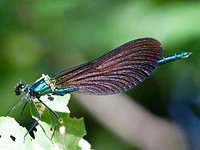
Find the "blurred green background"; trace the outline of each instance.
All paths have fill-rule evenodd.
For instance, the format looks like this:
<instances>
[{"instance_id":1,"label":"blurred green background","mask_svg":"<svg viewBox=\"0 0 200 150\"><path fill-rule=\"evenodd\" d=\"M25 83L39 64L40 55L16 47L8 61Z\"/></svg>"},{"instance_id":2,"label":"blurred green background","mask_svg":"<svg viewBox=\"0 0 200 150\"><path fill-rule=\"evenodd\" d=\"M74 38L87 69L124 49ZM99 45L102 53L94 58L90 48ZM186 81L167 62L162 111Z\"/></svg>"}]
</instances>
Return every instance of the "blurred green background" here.
<instances>
[{"instance_id":1,"label":"blurred green background","mask_svg":"<svg viewBox=\"0 0 200 150\"><path fill-rule=\"evenodd\" d=\"M127 0L123 1L117 0L68 0L50 1L46 0L42 1L28 1L22 0L18 1L6 0L0 0L0 77L0 93L1 97L0 104L0 114L5 115L8 110L19 98L14 93L14 85L21 80L31 84L43 74L47 74L50 76L61 70L93 59L124 43L137 38L144 37L152 37L157 39L162 43L164 56L183 51L190 51L194 54L187 59L158 67L154 73L142 84L126 93L136 99L143 106L155 114L164 118L173 119L173 112L177 109L171 106L171 100L182 99L185 101L195 101L199 91L200 82L199 73L200 56L199 52L200 44L200 1L176 0L165 1L159 0L146 1ZM87 111L83 109L72 95L70 106L73 116L85 118L87 134L86 138L91 144L94 149L101 149L102 145L107 145L108 149L119 149L128 150L133 148L123 142L119 138L96 122ZM25 124L29 123L30 116L27 108L23 116L20 117L21 105L12 114L21 124Z\"/></svg>"}]
</instances>

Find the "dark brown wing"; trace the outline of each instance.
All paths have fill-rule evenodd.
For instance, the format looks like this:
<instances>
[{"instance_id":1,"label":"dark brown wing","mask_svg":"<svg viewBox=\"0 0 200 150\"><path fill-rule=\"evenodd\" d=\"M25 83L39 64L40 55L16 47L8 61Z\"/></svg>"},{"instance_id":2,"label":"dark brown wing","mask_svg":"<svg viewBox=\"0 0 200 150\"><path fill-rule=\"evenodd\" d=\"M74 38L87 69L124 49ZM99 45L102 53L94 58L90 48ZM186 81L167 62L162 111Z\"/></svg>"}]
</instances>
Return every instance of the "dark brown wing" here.
<instances>
[{"instance_id":1,"label":"dark brown wing","mask_svg":"<svg viewBox=\"0 0 200 150\"><path fill-rule=\"evenodd\" d=\"M150 75L157 65L157 61L161 58L162 50L161 44L157 40L150 38L142 38L144 39L139 39L131 41L122 45L117 48L94 60L71 68L63 71L59 73L52 77L52 80L55 81L56 87L68 88L72 87L77 88L77 92L90 94L101 95L116 94L130 89L134 87L146 79Z\"/></svg>"}]
</instances>

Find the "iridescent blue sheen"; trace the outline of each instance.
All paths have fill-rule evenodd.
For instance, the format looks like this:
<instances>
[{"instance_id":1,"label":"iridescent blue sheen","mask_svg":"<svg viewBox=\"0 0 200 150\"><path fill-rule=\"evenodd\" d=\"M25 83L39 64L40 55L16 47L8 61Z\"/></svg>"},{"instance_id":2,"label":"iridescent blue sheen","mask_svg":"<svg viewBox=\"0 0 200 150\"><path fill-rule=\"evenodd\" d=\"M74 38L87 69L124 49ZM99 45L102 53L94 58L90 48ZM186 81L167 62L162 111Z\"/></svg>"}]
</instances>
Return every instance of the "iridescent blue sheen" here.
<instances>
[{"instance_id":1,"label":"iridescent blue sheen","mask_svg":"<svg viewBox=\"0 0 200 150\"><path fill-rule=\"evenodd\" d=\"M158 61L158 65L164 64L170 62L175 61L175 60L189 57L192 53L193 52L181 52L176 54L175 54L165 57L164 57Z\"/></svg>"}]
</instances>

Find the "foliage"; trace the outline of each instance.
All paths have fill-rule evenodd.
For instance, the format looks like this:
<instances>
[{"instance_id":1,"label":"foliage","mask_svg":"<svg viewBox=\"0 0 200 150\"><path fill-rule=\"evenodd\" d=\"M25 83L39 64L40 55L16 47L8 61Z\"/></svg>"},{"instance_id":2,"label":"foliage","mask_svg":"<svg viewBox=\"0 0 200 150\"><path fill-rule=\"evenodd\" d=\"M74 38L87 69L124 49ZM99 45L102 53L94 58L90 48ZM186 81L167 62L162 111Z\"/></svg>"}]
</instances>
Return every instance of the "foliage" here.
<instances>
[{"instance_id":1,"label":"foliage","mask_svg":"<svg viewBox=\"0 0 200 150\"><path fill-rule=\"evenodd\" d=\"M80 145L80 141L83 141L83 137L86 133L84 125L83 119L69 118L69 110L67 109L67 105L70 95L68 94L64 96L51 96L54 98L50 101L51 105L47 96L42 98L45 103L54 111L59 115L59 119L58 124L56 127L55 133L52 140L51 139L54 131L55 121L55 116L52 116L51 112L43 105L36 100L34 100L37 107L42 116L41 120L39 121L35 131L34 132L34 138L27 134L27 130L19 125L13 118L7 117L0 117L0 124L1 128L0 131L0 135L1 139L0 140L1 144L0 145L1 149L30 149L65 149L78 150L85 149L90 150L90 145L85 141L84 145ZM31 106L31 110L33 117L37 120L38 115L32 104ZM61 111L58 111L59 106ZM12 142L14 144L8 144Z\"/></svg>"}]
</instances>

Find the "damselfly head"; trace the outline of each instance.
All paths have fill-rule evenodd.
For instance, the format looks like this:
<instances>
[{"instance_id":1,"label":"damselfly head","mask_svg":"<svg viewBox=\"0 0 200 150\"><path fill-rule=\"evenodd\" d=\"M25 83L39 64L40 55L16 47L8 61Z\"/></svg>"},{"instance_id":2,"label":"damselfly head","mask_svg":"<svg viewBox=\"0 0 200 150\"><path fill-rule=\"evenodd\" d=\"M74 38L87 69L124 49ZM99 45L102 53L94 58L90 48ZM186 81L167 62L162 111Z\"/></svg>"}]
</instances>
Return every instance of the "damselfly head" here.
<instances>
[{"instance_id":1,"label":"damselfly head","mask_svg":"<svg viewBox=\"0 0 200 150\"><path fill-rule=\"evenodd\" d=\"M22 82L21 82L17 84L16 83L15 90L15 94L18 95L22 94L26 89L26 83Z\"/></svg>"}]
</instances>

